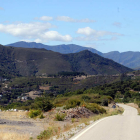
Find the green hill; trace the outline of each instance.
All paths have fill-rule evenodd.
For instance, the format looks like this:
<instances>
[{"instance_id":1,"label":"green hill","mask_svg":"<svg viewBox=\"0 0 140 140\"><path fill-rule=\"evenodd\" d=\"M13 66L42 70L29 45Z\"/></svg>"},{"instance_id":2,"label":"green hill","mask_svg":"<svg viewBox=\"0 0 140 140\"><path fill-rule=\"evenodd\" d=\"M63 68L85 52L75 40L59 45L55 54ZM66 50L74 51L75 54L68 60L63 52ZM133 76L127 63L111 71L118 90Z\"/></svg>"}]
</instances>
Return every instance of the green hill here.
<instances>
[{"instance_id":1,"label":"green hill","mask_svg":"<svg viewBox=\"0 0 140 140\"><path fill-rule=\"evenodd\" d=\"M101 56L106 58L111 59L116 62L130 68L136 68L136 69L140 67L140 52L136 52L130 51L119 53L121 52L115 51L110 52L106 53L103 53L93 48L85 47L73 44L64 45L66 44L52 46L41 44L42 43L28 42L21 41L19 42L13 43L6 46L20 47L27 48L44 48L48 50L53 50L51 51L62 53L62 54L75 53L85 50L88 50Z\"/></svg>"},{"instance_id":2,"label":"green hill","mask_svg":"<svg viewBox=\"0 0 140 140\"><path fill-rule=\"evenodd\" d=\"M75 71L80 71L84 72L88 74L94 75L101 74L105 74L110 75L120 73L124 73L132 70L128 68L123 66L124 65L121 65L109 59L104 58L98 55L87 50L83 51L82 51L78 53L70 54L66 55L68 60L71 64L72 66L72 70Z\"/></svg>"},{"instance_id":3,"label":"green hill","mask_svg":"<svg viewBox=\"0 0 140 140\"><path fill-rule=\"evenodd\" d=\"M50 51L43 49L31 48L7 47L0 45L0 70L5 71L10 74L15 75L19 74L23 76L40 75L56 74L59 72L63 71L67 71L71 72L73 71L84 72L84 73L93 75L96 74L114 74L123 73L131 71L132 70L119 64L111 60L102 57L87 50L72 54L61 54L56 52Z\"/></svg>"}]
</instances>

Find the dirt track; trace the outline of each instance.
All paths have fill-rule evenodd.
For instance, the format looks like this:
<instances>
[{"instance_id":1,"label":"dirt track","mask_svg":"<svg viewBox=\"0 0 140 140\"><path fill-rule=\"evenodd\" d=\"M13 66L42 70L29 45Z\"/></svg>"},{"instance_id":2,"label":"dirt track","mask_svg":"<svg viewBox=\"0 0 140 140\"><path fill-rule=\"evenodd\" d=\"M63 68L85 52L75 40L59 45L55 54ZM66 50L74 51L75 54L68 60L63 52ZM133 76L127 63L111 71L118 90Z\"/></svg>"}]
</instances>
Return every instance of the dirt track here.
<instances>
[{"instance_id":1,"label":"dirt track","mask_svg":"<svg viewBox=\"0 0 140 140\"><path fill-rule=\"evenodd\" d=\"M18 134L22 134L29 135L31 137L37 138L35 137L40 134L40 132L44 130L43 126L43 122L38 120L35 120L27 118L19 118L12 120L12 118L11 120L12 116L11 117L10 119L10 115L8 120L8 116L5 120L3 116L1 119L1 117L5 112L2 113L1 111L0 116L0 132L13 133L13 132Z\"/></svg>"}]
</instances>

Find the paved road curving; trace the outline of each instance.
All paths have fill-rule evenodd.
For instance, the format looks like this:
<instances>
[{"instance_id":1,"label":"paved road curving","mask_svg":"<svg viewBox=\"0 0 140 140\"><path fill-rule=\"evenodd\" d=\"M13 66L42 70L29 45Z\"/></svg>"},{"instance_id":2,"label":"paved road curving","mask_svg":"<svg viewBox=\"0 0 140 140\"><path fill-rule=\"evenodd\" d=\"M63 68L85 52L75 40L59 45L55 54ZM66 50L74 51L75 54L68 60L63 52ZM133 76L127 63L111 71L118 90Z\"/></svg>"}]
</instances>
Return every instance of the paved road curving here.
<instances>
[{"instance_id":1,"label":"paved road curving","mask_svg":"<svg viewBox=\"0 0 140 140\"><path fill-rule=\"evenodd\" d=\"M125 111L124 111L123 115L117 115L105 118L96 122L92 125L75 136L70 139L73 140L140 140L140 116L137 115L137 109L134 108L129 106L123 105L120 104L119 106L123 107Z\"/></svg>"}]
</instances>

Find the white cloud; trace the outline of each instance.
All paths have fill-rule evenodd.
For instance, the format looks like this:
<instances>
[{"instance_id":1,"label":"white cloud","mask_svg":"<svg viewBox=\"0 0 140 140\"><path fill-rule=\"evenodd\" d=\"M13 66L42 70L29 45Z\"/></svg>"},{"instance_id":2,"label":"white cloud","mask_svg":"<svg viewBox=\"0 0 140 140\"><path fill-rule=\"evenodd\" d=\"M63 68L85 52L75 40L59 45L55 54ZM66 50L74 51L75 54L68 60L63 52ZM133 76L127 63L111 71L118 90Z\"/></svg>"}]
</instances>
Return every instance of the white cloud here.
<instances>
[{"instance_id":1,"label":"white cloud","mask_svg":"<svg viewBox=\"0 0 140 140\"><path fill-rule=\"evenodd\" d=\"M122 24L119 22L114 22L113 25L119 28L121 28Z\"/></svg>"},{"instance_id":2,"label":"white cloud","mask_svg":"<svg viewBox=\"0 0 140 140\"><path fill-rule=\"evenodd\" d=\"M89 37L85 36L81 36L74 38L78 41L98 41L99 39L92 36L87 36Z\"/></svg>"},{"instance_id":3,"label":"white cloud","mask_svg":"<svg viewBox=\"0 0 140 140\"><path fill-rule=\"evenodd\" d=\"M0 7L0 10L4 10L4 8Z\"/></svg>"},{"instance_id":4,"label":"white cloud","mask_svg":"<svg viewBox=\"0 0 140 140\"><path fill-rule=\"evenodd\" d=\"M35 39L34 42L39 43L44 42L40 39Z\"/></svg>"},{"instance_id":5,"label":"white cloud","mask_svg":"<svg viewBox=\"0 0 140 140\"><path fill-rule=\"evenodd\" d=\"M76 20L79 22L91 23L96 22L95 20L91 20L87 18L86 19Z\"/></svg>"},{"instance_id":6,"label":"white cloud","mask_svg":"<svg viewBox=\"0 0 140 140\"><path fill-rule=\"evenodd\" d=\"M41 35L42 40L46 41L44 40L55 41L60 41L67 42L72 41L72 37L69 35L64 35L64 36L60 34L56 31L47 31L49 32L45 32L45 33Z\"/></svg>"},{"instance_id":7,"label":"white cloud","mask_svg":"<svg viewBox=\"0 0 140 140\"><path fill-rule=\"evenodd\" d=\"M74 22L74 19L71 18L67 16L58 16L56 19L56 20L61 21L70 22Z\"/></svg>"},{"instance_id":8,"label":"white cloud","mask_svg":"<svg viewBox=\"0 0 140 140\"><path fill-rule=\"evenodd\" d=\"M86 28L79 28L77 31L78 35L79 34L85 35L83 36L77 37L76 39L80 41L83 41L81 40L86 41L92 41L95 40L93 41L104 40L114 40L118 37L116 36L123 36L123 34L115 33L117 32L102 31L98 31L93 29L89 27L84 27Z\"/></svg>"},{"instance_id":9,"label":"white cloud","mask_svg":"<svg viewBox=\"0 0 140 140\"><path fill-rule=\"evenodd\" d=\"M85 19L79 19L81 20L71 18L67 16L59 16L55 19L59 21L72 22L79 22L83 23L81 22L86 23L91 23L89 22L93 23L91 22L97 22L95 20L91 20L87 18Z\"/></svg>"},{"instance_id":10,"label":"white cloud","mask_svg":"<svg viewBox=\"0 0 140 140\"><path fill-rule=\"evenodd\" d=\"M88 42L84 45L83 46L90 48L92 48L96 49L101 46L104 46L106 44L104 43L100 43L102 42L98 43ZM89 48L89 50L90 50L90 49Z\"/></svg>"},{"instance_id":11,"label":"white cloud","mask_svg":"<svg viewBox=\"0 0 140 140\"><path fill-rule=\"evenodd\" d=\"M29 42L33 42L33 41L25 39L21 39L20 41Z\"/></svg>"},{"instance_id":12,"label":"white cloud","mask_svg":"<svg viewBox=\"0 0 140 140\"><path fill-rule=\"evenodd\" d=\"M63 41L65 42L73 40L71 39L73 38L69 35L64 35L64 36L60 34L56 31L49 31L49 29L54 27L56 27L49 23L41 23L35 22L37 23L27 23L11 24L8 25L0 24L0 32L8 33L14 36L22 38L26 40L30 39L30 40L34 39L36 42L40 42L55 41Z\"/></svg>"},{"instance_id":13,"label":"white cloud","mask_svg":"<svg viewBox=\"0 0 140 140\"><path fill-rule=\"evenodd\" d=\"M8 25L0 24L0 31L3 32L8 33L14 36L18 36L22 37L31 38L39 34L40 33L41 33L48 30L50 28L54 26L49 23L41 23L35 22L37 23L27 23L11 24Z\"/></svg>"},{"instance_id":14,"label":"white cloud","mask_svg":"<svg viewBox=\"0 0 140 140\"><path fill-rule=\"evenodd\" d=\"M39 18L35 18L36 20L49 21L53 20L53 17L45 16L43 16Z\"/></svg>"},{"instance_id":15,"label":"white cloud","mask_svg":"<svg viewBox=\"0 0 140 140\"><path fill-rule=\"evenodd\" d=\"M89 43L83 46L86 46L84 47L92 48L96 48L97 44L95 43Z\"/></svg>"}]
</instances>

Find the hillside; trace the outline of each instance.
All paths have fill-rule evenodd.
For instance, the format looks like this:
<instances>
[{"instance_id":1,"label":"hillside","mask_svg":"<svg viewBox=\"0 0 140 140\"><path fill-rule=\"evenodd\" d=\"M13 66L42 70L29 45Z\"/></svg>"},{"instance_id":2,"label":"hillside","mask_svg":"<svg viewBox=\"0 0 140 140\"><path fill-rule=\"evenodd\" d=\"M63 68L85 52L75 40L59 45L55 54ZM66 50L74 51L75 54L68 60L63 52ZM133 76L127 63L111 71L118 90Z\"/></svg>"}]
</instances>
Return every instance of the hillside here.
<instances>
[{"instance_id":1,"label":"hillside","mask_svg":"<svg viewBox=\"0 0 140 140\"><path fill-rule=\"evenodd\" d=\"M19 76L19 73L17 69L16 68L15 62L12 51L13 49L10 47L5 47L1 45L0 46L0 78L11 78L13 76Z\"/></svg>"},{"instance_id":2,"label":"hillside","mask_svg":"<svg viewBox=\"0 0 140 140\"><path fill-rule=\"evenodd\" d=\"M109 74L109 75L113 74L124 73L132 70L119 64L114 62L114 61L104 58L98 55L86 50L78 53L70 54L61 54L56 52L50 51L44 49L30 48L10 47L6 47L1 45L0 47L0 51L3 55L0 55L0 60L1 69L4 70L8 70L11 74L12 72L17 73L23 76L40 75L57 74L58 72L65 71L77 71L92 75L103 74Z\"/></svg>"},{"instance_id":3,"label":"hillside","mask_svg":"<svg viewBox=\"0 0 140 140\"><path fill-rule=\"evenodd\" d=\"M20 42L13 43L6 46L20 47L27 48L44 48L48 50L53 50L51 51L62 53L62 54L75 53L85 50L88 50L101 56L107 58L112 59L112 60L125 66L130 68L134 68L139 69L140 65L140 52L131 52L133 51L123 52L121 53L117 51L107 52L109 53L104 53L100 52L95 49L86 47L84 47L77 45L73 44L65 45L60 45L52 46L46 45L39 43L31 42L27 43L29 42L20 41Z\"/></svg>"},{"instance_id":4,"label":"hillside","mask_svg":"<svg viewBox=\"0 0 140 140\"><path fill-rule=\"evenodd\" d=\"M71 63L72 67L72 70L75 71L81 71L87 73L91 75L103 74L107 74L112 75L110 74L124 73L130 70L131 72L131 69L125 67L113 61L102 57L98 55L87 50L77 53L65 55L70 63Z\"/></svg>"}]
</instances>

